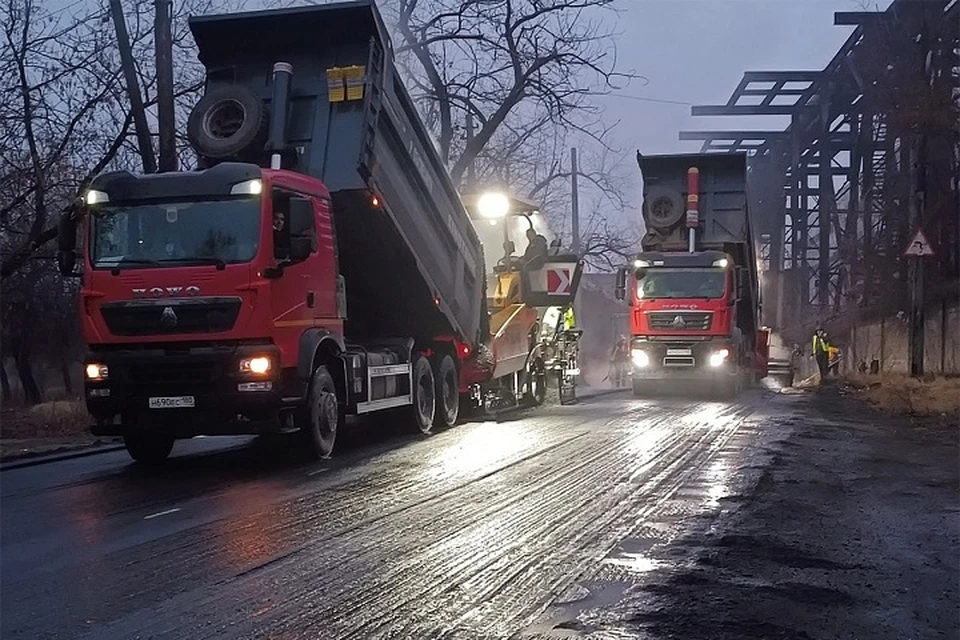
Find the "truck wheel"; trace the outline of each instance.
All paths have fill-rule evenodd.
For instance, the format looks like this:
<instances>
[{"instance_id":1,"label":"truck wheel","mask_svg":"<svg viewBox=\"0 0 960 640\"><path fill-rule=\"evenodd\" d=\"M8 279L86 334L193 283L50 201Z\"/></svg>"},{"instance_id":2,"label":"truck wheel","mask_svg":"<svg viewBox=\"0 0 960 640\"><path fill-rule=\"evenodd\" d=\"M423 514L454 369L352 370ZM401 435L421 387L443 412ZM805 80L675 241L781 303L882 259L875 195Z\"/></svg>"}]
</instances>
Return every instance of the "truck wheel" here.
<instances>
[{"instance_id":1,"label":"truck wheel","mask_svg":"<svg viewBox=\"0 0 960 640\"><path fill-rule=\"evenodd\" d=\"M420 356L415 360L413 367L412 392L412 403L410 421L411 430L424 434L430 433L433 425L436 407L435 405L436 387L432 369L427 358Z\"/></svg>"},{"instance_id":2,"label":"truck wheel","mask_svg":"<svg viewBox=\"0 0 960 640\"><path fill-rule=\"evenodd\" d=\"M296 421L299 428L298 435L302 444L311 457L321 459L329 457L333 450L339 421L339 410L334 381L325 366L320 366L315 371L310 384L305 405L301 407L297 414Z\"/></svg>"},{"instance_id":3,"label":"truck wheel","mask_svg":"<svg viewBox=\"0 0 960 640\"><path fill-rule=\"evenodd\" d=\"M648 226L660 231L667 232L682 219L685 214L684 202L681 194L676 190L660 186L651 186L644 201L644 216Z\"/></svg>"},{"instance_id":4,"label":"truck wheel","mask_svg":"<svg viewBox=\"0 0 960 640\"><path fill-rule=\"evenodd\" d=\"M187 126L188 139L199 155L214 159L226 159L236 156L249 148L262 146L267 132L268 112L261 98L245 86L238 85L226 85L213 88L198 101L189 115Z\"/></svg>"},{"instance_id":5,"label":"truck wheel","mask_svg":"<svg viewBox=\"0 0 960 640\"><path fill-rule=\"evenodd\" d=\"M459 416L460 403L459 382L456 366L452 357L445 354L440 360L435 375L436 387L435 391L436 403L433 423L437 428L450 427L455 424Z\"/></svg>"},{"instance_id":6,"label":"truck wheel","mask_svg":"<svg viewBox=\"0 0 960 640\"><path fill-rule=\"evenodd\" d=\"M174 438L168 435L146 432L147 433L129 433L124 436L124 444L131 458L140 463L148 465L156 465L167 459L174 445Z\"/></svg>"},{"instance_id":7,"label":"truck wheel","mask_svg":"<svg viewBox=\"0 0 960 640\"><path fill-rule=\"evenodd\" d=\"M527 389L524 398L525 402L533 406L540 406L545 402L547 391L547 376L542 361L538 359L533 361L528 367L526 372L527 380Z\"/></svg>"}]
</instances>

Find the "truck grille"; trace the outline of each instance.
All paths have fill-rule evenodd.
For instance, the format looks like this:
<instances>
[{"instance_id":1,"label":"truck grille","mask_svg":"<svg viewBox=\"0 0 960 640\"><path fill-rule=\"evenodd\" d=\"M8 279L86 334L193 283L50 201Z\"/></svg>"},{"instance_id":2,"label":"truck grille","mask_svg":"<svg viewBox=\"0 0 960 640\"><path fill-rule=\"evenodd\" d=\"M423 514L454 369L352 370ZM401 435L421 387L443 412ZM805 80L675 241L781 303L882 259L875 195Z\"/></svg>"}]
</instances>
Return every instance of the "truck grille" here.
<instances>
[{"instance_id":1,"label":"truck grille","mask_svg":"<svg viewBox=\"0 0 960 640\"><path fill-rule=\"evenodd\" d=\"M650 330L661 331L705 331L710 329L713 315L711 312L653 312L647 314Z\"/></svg>"},{"instance_id":2,"label":"truck grille","mask_svg":"<svg viewBox=\"0 0 960 640\"><path fill-rule=\"evenodd\" d=\"M233 328L241 307L241 299L232 297L214 297L183 300L147 300L104 304L101 308L104 320L111 333L118 336L163 335L189 333L212 333L228 331Z\"/></svg>"},{"instance_id":3,"label":"truck grille","mask_svg":"<svg viewBox=\"0 0 960 640\"><path fill-rule=\"evenodd\" d=\"M150 384L160 382L166 384L199 384L213 382L217 375L217 362L177 362L165 363L153 362L144 364L131 364L129 370L130 381L134 384Z\"/></svg>"}]
</instances>

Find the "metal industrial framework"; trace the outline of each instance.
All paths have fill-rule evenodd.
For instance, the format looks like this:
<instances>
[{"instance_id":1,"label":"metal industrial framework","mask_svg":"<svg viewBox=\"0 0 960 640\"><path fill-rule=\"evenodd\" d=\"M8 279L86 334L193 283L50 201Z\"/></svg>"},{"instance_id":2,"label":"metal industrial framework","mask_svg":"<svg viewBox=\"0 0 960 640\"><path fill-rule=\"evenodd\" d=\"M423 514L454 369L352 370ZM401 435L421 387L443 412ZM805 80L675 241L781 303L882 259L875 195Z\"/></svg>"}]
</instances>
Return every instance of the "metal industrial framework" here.
<instances>
[{"instance_id":1,"label":"metal industrial framework","mask_svg":"<svg viewBox=\"0 0 960 640\"><path fill-rule=\"evenodd\" d=\"M960 0L894 0L885 12L836 12L834 24L856 27L829 64L821 71L747 71L725 105L692 107L693 116L788 116L791 124L783 131L683 131L680 140L702 140L704 153L749 153L753 218L758 230L765 289L764 321L797 338L819 321L842 329L863 315L902 309L908 295L908 262L901 254L917 229L922 228L935 247L936 257L926 259L927 300L956 296L960 271L960 182Z\"/></svg>"}]
</instances>

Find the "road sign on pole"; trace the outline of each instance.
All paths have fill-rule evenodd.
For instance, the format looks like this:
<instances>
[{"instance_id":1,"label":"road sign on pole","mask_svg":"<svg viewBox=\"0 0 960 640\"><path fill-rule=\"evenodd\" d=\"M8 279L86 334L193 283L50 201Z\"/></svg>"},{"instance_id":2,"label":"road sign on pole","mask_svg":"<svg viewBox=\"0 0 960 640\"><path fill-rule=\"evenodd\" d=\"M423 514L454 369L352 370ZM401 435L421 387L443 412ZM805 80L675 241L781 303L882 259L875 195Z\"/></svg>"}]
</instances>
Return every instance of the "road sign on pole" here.
<instances>
[{"instance_id":1,"label":"road sign on pole","mask_svg":"<svg viewBox=\"0 0 960 640\"><path fill-rule=\"evenodd\" d=\"M910 257L922 257L935 255L934 251L922 229L918 229L913 238L904 250L903 255Z\"/></svg>"}]
</instances>

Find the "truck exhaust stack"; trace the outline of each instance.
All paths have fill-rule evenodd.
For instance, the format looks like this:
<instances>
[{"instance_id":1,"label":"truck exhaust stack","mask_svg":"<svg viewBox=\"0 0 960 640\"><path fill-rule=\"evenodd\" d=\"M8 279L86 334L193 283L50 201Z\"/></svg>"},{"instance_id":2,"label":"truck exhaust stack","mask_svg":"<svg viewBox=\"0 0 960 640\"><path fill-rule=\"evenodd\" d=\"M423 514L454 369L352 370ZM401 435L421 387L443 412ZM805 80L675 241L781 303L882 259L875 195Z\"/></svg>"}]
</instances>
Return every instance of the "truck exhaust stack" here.
<instances>
[{"instance_id":1,"label":"truck exhaust stack","mask_svg":"<svg viewBox=\"0 0 960 640\"><path fill-rule=\"evenodd\" d=\"M696 229L699 224L699 169L696 167L690 167L687 172L688 184L686 219L686 226L688 230L688 252L693 253L696 249Z\"/></svg>"},{"instance_id":2,"label":"truck exhaust stack","mask_svg":"<svg viewBox=\"0 0 960 640\"><path fill-rule=\"evenodd\" d=\"M286 127L290 90L293 68L291 64L286 62L276 62L273 68L273 89L271 105L270 123L266 148L271 153L270 168L276 170L281 168L282 153L286 146Z\"/></svg>"}]
</instances>

